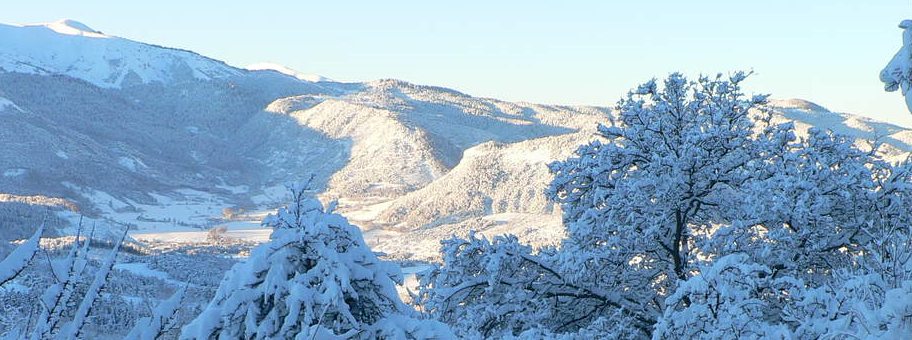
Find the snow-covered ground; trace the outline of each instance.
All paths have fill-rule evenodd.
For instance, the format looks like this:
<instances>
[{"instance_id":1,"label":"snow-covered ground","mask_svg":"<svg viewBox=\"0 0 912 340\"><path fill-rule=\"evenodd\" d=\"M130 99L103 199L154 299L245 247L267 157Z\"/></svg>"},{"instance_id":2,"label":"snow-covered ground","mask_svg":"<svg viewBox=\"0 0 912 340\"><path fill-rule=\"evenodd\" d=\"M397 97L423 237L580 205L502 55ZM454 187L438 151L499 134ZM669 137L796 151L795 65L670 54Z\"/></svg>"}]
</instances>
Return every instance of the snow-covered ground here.
<instances>
[{"instance_id":1,"label":"snow-covered ground","mask_svg":"<svg viewBox=\"0 0 912 340\"><path fill-rule=\"evenodd\" d=\"M114 265L114 269L127 271L139 276L155 278L173 285L181 286L190 284L191 283L175 280L173 279L165 272L149 268L146 263L132 262L134 263L117 263Z\"/></svg>"},{"instance_id":2,"label":"snow-covered ground","mask_svg":"<svg viewBox=\"0 0 912 340\"><path fill-rule=\"evenodd\" d=\"M208 231L176 231L154 232L132 232L128 234L134 239L141 242L158 242L181 243L206 243L210 242L208 238ZM267 228L260 228L256 229L231 229L224 233L224 236L240 240L261 243L268 241L271 233L273 229Z\"/></svg>"}]
</instances>

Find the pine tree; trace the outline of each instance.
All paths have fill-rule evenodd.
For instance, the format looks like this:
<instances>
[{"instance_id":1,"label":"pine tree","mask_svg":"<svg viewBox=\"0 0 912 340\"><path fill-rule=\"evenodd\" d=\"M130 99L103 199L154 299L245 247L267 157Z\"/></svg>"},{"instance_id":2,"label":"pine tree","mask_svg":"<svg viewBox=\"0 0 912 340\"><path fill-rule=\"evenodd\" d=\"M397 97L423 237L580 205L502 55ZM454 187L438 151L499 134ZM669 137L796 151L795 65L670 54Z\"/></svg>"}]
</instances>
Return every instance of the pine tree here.
<instances>
[{"instance_id":1,"label":"pine tree","mask_svg":"<svg viewBox=\"0 0 912 340\"><path fill-rule=\"evenodd\" d=\"M264 226L274 228L269 241L255 248L247 261L236 265L227 273L214 298L196 319L182 329L180 339L443 339L452 337L447 328L438 322L418 319L418 314L399 299L395 284L402 281L401 271L395 264L379 260L364 242L360 230L334 211L335 202L325 208L317 199L307 197L308 182L287 186L292 194L292 203L264 220Z\"/></svg>"},{"instance_id":2,"label":"pine tree","mask_svg":"<svg viewBox=\"0 0 912 340\"><path fill-rule=\"evenodd\" d=\"M158 339L166 332L174 327L173 322L174 315L180 307L186 293L187 286L183 286L168 299L160 303L153 311L152 316L142 318L137 321L130 333L123 340L154 340Z\"/></svg>"}]
</instances>

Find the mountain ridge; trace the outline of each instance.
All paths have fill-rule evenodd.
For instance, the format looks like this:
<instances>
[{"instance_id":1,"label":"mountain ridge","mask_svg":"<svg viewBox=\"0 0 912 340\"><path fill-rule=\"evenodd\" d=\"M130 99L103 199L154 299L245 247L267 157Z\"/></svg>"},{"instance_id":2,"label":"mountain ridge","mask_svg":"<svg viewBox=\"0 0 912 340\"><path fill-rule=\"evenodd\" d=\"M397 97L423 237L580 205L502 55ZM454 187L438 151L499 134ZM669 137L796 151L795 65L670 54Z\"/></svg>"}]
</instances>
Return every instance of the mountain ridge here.
<instances>
[{"instance_id":1,"label":"mountain ridge","mask_svg":"<svg viewBox=\"0 0 912 340\"><path fill-rule=\"evenodd\" d=\"M595 138L595 126L608 123L613 110L605 107L536 104L475 97L456 90L389 79L345 84L321 77L318 82L302 80L294 70L243 70L190 51L167 48L104 35L79 22L60 22L59 30L80 30L66 35L45 26L0 26L0 72L0 139L7 157L0 159L0 193L23 197L38 195L61 198L76 207L59 214L74 222L80 213L113 229L128 227L141 231L196 230L221 225L242 229L256 224L223 217L224 210L268 211L285 203L283 182L314 176L314 195L340 201L339 209L367 232L366 238L380 250L404 259L433 260L441 238L479 228L488 233L511 232L538 246L557 240L561 232L559 210L542 192L551 178L546 163L571 156L576 147ZM896 161L912 150L912 130L844 113L835 113L807 100L772 101L777 121L795 120L800 131L818 125L862 139L884 140L885 156ZM117 59L120 53L134 61L166 56L146 77L124 82L131 68L106 66L97 73L70 70L70 63L86 66ZM90 52L96 41L108 40L130 47L105 50L108 54ZM194 77L193 65L226 71L211 77ZM40 72L20 64L46 60L54 72ZM58 51L69 59L48 61L49 51Z\"/></svg>"}]
</instances>

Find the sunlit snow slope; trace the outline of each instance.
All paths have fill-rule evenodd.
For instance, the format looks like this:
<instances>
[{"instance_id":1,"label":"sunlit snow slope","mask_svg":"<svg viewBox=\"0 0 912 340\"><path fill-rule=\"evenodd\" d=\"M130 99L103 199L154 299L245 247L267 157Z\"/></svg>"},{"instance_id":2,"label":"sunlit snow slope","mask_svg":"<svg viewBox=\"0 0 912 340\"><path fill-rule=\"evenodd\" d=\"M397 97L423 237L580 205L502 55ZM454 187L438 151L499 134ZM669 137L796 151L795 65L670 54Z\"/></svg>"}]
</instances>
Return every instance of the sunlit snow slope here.
<instances>
[{"instance_id":1,"label":"sunlit snow slope","mask_svg":"<svg viewBox=\"0 0 912 340\"><path fill-rule=\"evenodd\" d=\"M340 210L365 230L366 241L395 258L435 260L440 239L477 230L486 235L510 232L535 245L551 244L561 239L560 210L542 194L551 177L546 164L570 156L577 146L593 139L595 125L608 122L612 112L609 108L515 103L476 97L449 89L388 79L357 83L344 83L301 73L276 64L258 64L242 69L187 51L145 44L104 34L78 22L67 20L37 25L0 25L0 177L0 218L0 228L15 228L17 232L5 235L25 235L47 206L53 208L65 233L81 215L111 231L127 227L146 232L180 232L181 237L205 237L203 231L221 224L233 229L254 228L262 216L286 201L283 182L315 176L313 192L324 199L339 199ZM896 161L912 150L912 130L828 109L801 99L774 101L778 121L795 120L800 131L815 125L866 140L882 140L886 157ZM236 235L263 237L263 233L234 231Z\"/></svg>"}]
</instances>

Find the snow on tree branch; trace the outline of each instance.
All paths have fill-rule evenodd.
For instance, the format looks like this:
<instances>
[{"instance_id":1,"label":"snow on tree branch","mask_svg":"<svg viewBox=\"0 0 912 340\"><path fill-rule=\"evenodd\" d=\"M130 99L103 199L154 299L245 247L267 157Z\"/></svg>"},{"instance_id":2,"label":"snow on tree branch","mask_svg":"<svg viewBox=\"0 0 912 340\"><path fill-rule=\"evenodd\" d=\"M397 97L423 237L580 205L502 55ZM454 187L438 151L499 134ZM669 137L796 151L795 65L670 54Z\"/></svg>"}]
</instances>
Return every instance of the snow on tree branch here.
<instances>
[{"instance_id":1,"label":"snow on tree branch","mask_svg":"<svg viewBox=\"0 0 912 340\"><path fill-rule=\"evenodd\" d=\"M34 256L40 248L39 242L44 230L44 224L42 224L30 238L20 245L9 255L0 262L0 286L16 278L28 265Z\"/></svg>"},{"instance_id":2,"label":"snow on tree branch","mask_svg":"<svg viewBox=\"0 0 912 340\"><path fill-rule=\"evenodd\" d=\"M774 123L764 95L746 96L739 89L749 73L691 79L675 73L660 83L655 79L637 87L618 103L611 126L598 126L598 139L578 148L574 157L548 165L555 176L546 195L562 206L567 235L559 247L534 251L509 237L454 239L443 241L444 263L422 276L418 300L434 316L451 325L456 333L467 338L571 338L644 339L819 338L823 337L900 338L912 337L912 303L900 298L912 284L912 248L905 246L912 221L912 161L890 164L881 158L876 147L862 151L852 138L814 127L800 138L793 123Z\"/></svg>"},{"instance_id":3,"label":"snow on tree branch","mask_svg":"<svg viewBox=\"0 0 912 340\"><path fill-rule=\"evenodd\" d=\"M100 267L86 293L79 305L72 319L62 327L56 338L61 339L73 340L82 338L84 326L91 310L102 289L107 282L116 260L121 245L127 234L125 230L123 235L113 248L103 264Z\"/></svg>"}]
</instances>

